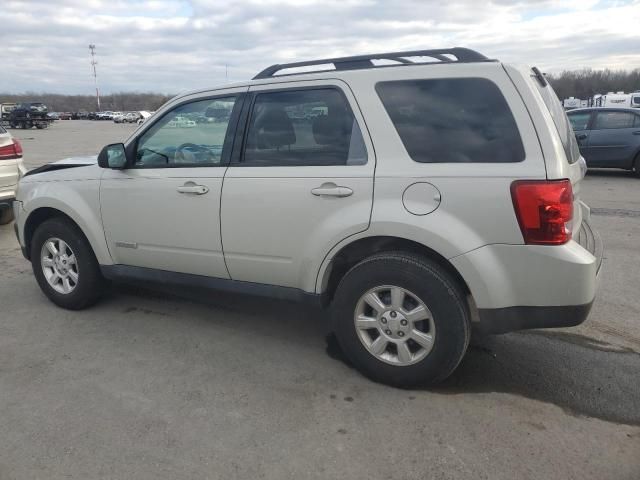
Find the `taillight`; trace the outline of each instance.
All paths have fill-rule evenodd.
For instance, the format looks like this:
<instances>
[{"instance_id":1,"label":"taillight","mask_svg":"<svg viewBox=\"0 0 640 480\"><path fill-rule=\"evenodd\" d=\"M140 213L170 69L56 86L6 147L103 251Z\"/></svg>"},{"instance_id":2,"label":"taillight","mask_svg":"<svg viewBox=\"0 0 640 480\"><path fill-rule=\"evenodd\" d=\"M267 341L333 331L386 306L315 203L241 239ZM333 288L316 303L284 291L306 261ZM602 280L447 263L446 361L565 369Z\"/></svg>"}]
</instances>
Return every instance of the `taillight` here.
<instances>
[{"instance_id":1,"label":"taillight","mask_svg":"<svg viewBox=\"0 0 640 480\"><path fill-rule=\"evenodd\" d=\"M13 139L11 144L3 146L0 146L0 160L5 160L21 158L23 151L20 143L15 139Z\"/></svg>"},{"instance_id":2,"label":"taillight","mask_svg":"<svg viewBox=\"0 0 640 480\"><path fill-rule=\"evenodd\" d=\"M516 181L512 183L511 188L512 198L516 215L526 244L551 245L560 245L568 242L572 237L573 197L572 187L569 179L554 181Z\"/></svg>"}]
</instances>

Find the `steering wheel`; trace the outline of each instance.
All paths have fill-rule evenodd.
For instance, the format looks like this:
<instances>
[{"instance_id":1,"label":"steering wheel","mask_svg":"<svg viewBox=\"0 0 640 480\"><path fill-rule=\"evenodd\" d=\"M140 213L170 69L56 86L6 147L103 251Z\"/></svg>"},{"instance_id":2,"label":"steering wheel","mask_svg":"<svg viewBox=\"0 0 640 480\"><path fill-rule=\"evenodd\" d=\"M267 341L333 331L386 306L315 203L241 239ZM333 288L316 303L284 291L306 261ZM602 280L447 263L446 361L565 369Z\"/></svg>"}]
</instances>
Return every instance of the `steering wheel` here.
<instances>
[{"instance_id":1,"label":"steering wheel","mask_svg":"<svg viewBox=\"0 0 640 480\"><path fill-rule=\"evenodd\" d=\"M196 154L207 150L203 147L196 144L187 142L182 144L178 146L175 152L174 158L177 163L196 163L197 159Z\"/></svg>"}]
</instances>

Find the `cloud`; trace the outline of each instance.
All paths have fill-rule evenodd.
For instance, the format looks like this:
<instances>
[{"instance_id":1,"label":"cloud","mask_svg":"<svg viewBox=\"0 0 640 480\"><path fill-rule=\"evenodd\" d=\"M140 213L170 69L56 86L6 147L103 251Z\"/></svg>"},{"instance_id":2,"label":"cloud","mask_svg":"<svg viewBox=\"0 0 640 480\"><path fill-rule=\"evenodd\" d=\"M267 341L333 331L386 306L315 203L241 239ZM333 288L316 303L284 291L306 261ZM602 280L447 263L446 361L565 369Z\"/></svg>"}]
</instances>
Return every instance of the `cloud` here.
<instances>
[{"instance_id":1,"label":"cloud","mask_svg":"<svg viewBox=\"0 0 640 480\"><path fill-rule=\"evenodd\" d=\"M0 92L44 91L66 93L90 93L93 87L88 47L91 42L97 46L99 83L103 92L128 90L174 92L215 85L229 81L245 80L271 63L350 54L454 46L466 46L503 61L536 65L549 72L587 67L628 69L640 66L640 1L553 0L507 1L456 0L445 2L418 0L193 0L56 0L4 0L0 15Z\"/></svg>"}]
</instances>

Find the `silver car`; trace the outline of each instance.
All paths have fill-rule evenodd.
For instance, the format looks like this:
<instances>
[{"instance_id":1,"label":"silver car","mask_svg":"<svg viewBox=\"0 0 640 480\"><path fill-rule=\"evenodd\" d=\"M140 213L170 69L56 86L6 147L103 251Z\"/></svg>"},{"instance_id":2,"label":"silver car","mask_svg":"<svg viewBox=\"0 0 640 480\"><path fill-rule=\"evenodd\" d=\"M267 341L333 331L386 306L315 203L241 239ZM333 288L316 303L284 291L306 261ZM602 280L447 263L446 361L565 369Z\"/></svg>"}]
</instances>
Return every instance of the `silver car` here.
<instances>
[{"instance_id":1,"label":"silver car","mask_svg":"<svg viewBox=\"0 0 640 480\"><path fill-rule=\"evenodd\" d=\"M455 48L316 60L268 67L251 81L185 93L167 102L123 143L107 145L97 157L63 160L29 172L22 181L15 206L18 240L43 292L57 305L71 309L85 308L99 300L105 279L194 286L313 302L328 309L331 325L345 354L360 371L376 381L403 386L434 383L447 377L464 357L473 329L496 334L520 329L576 326L585 320L594 301L602 248L590 224L590 208L579 198L586 168L562 104L539 69L506 65L467 49ZM291 73L299 67L316 67L315 72ZM396 62L380 66L378 59Z\"/></svg>"},{"instance_id":2,"label":"silver car","mask_svg":"<svg viewBox=\"0 0 640 480\"><path fill-rule=\"evenodd\" d=\"M25 170L22 159L22 148L20 144L7 130L0 126L0 225L7 224L13 220L13 216L12 203L15 198L18 181L24 174Z\"/></svg>"}]
</instances>

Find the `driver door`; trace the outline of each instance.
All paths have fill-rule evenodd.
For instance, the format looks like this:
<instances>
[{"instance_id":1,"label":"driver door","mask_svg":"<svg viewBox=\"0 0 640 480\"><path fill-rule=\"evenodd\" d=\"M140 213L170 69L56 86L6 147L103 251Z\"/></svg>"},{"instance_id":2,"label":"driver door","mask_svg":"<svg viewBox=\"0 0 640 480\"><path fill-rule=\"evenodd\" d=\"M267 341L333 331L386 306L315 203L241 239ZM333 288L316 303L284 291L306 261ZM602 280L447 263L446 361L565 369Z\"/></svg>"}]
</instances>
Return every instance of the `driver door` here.
<instances>
[{"instance_id":1,"label":"driver door","mask_svg":"<svg viewBox=\"0 0 640 480\"><path fill-rule=\"evenodd\" d=\"M238 117L246 88L229 90L215 96L199 96L167 108L159 117L126 145L129 161L127 168L120 170L106 170L101 178L100 195L102 220L109 249L115 264L142 267L222 278L229 278L222 251L219 215L221 190L225 170L229 160Z\"/></svg>"}]
</instances>

